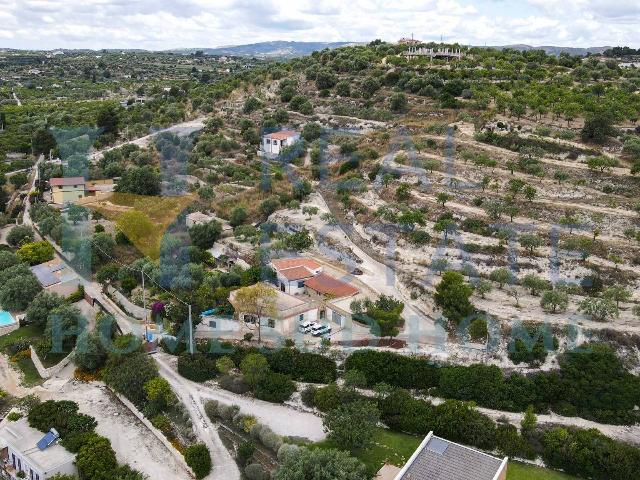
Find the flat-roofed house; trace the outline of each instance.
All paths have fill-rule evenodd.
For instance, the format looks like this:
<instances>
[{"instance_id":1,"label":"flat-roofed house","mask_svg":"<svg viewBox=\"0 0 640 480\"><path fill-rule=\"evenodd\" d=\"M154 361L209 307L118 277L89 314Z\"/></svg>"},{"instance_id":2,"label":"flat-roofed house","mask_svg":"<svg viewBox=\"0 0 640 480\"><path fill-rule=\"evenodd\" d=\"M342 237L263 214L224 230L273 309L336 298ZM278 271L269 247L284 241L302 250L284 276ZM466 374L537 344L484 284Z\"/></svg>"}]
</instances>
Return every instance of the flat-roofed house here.
<instances>
[{"instance_id":1,"label":"flat-roofed house","mask_svg":"<svg viewBox=\"0 0 640 480\"><path fill-rule=\"evenodd\" d=\"M47 262L30 267L30 269L36 277L43 288L50 293L56 293L64 298L68 297L77 291L80 284L80 280L77 274L58 258L55 258Z\"/></svg>"},{"instance_id":2,"label":"flat-roofed house","mask_svg":"<svg viewBox=\"0 0 640 480\"><path fill-rule=\"evenodd\" d=\"M62 205L68 203L73 203L85 196L85 179L82 177L61 177L59 178L51 178L49 182L52 193L53 203Z\"/></svg>"},{"instance_id":3,"label":"flat-roofed house","mask_svg":"<svg viewBox=\"0 0 640 480\"><path fill-rule=\"evenodd\" d=\"M305 281L321 273L323 268L317 261L307 258L285 258L283 259L275 259L271 261L271 265L276 272L278 285L279 289L283 292L288 293L293 295L300 294L305 292Z\"/></svg>"},{"instance_id":4,"label":"flat-roofed house","mask_svg":"<svg viewBox=\"0 0 640 480\"><path fill-rule=\"evenodd\" d=\"M259 319L262 328L269 328L282 335L290 335L297 331L299 323L318 320L318 303L312 298L305 296L295 296L284 292L269 283L263 283L274 290L277 294L275 301L276 307L276 312L274 316L265 316ZM257 315L250 313L242 312L235 300L235 293L238 291L232 291L229 296L229 300L235 311L238 320L254 324L258 321Z\"/></svg>"},{"instance_id":5,"label":"flat-roofed house","mask_svg":"<svg viewBox=\"0 0 640 480\"><path fill-rule=\"evenodd\" d=\"M4 421L0 426L0 473L4 473L10 479L46 480L59 474L64 475L77 476L77 470L74 464L75 456L57 443L57 432L50 432L46 434L30 427L26 418L22 418L14 422Z\"/></svg>"},{"instance_id":6,"label":"flat-roofed house","mask_svg":"<svg viewBox=\"0 0 640 480\"><path fill-rule=\"evenodd\" d=\"M393 480L506 480L508 457L498 458L475 449L446 440L434 435L430 432L406 464L395 476Z\"/></svg>"},{"instance_id":7,"label":"flat-roofed house","mask_svg":"<svg viewBox=\"0 0 640 480\"><path fill-rule=\"evenodd\" d=\"M261 151L270 155L278 155L284 147L290 146L296 143L300 138L299 133L291 130L283 130L281 131L275 132L263 135L261 143Z\"/></svg>"}]
</instances>

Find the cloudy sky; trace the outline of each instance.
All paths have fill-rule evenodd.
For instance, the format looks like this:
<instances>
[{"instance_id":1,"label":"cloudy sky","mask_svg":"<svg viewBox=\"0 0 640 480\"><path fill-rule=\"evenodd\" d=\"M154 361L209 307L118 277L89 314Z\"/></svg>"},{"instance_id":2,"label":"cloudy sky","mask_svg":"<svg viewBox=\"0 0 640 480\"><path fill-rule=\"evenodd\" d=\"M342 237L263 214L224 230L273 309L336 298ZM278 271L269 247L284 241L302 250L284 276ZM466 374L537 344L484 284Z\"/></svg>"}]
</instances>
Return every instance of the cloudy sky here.
<instances>
[{"instance_id":1,"label":"cloudy sky","mask_svg":"<svg viewBox=\"0 0 640 480\"><path fill-rule=\"evenodd\" d=\"M0 47L42 49L69 48L127 48L166 49L182 47L209 47L274 40L319 41L369 41L376 38L392 41L413 34L422 40L439 40L441 35L445 40L477 45L497 45L519 43L539 45L583 46L626 45L640 48L640 0L288 0L0 0Z\"/></svg>"}]
</instances>

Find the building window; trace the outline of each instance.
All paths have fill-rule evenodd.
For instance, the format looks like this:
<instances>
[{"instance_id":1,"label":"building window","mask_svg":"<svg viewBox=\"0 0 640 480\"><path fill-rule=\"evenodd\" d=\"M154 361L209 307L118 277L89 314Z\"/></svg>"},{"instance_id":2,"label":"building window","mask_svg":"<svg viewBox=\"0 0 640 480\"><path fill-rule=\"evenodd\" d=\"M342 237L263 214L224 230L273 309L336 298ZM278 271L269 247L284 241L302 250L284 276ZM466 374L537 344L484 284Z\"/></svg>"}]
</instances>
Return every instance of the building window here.
<instances>
[{"instance_id":1,"label":"building window","mask_svg":"<svg viewBox=\"0 0 640 480\"><path fill-rule=\"evenodd\" d=\"M268 327L271 328L275 328L275 320L270 318L268 320Z\"/></svg>"},{"instance_id":2,"label":"building window","mask_svg":"<svg viewBox=\"0 0 640 480\"><path fill-rule=\"evenodd\" d=\"M297 287L299 288L303 288L304 286L304 281L298 281L297 283Z\"/></svg>"}]
</instances>

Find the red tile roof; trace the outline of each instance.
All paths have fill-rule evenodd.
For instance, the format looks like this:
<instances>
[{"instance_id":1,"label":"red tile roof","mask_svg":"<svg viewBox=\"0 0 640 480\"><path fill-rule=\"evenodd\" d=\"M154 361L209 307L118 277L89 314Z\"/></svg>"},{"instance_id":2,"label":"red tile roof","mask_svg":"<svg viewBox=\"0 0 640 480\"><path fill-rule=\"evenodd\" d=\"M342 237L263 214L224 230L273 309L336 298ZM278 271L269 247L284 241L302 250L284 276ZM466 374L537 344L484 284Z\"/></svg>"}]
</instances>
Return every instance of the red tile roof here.
<instances>
[{"instance_id":1,"label":"red tile roof","mask_svg":"<svg viewBox=\"0 0 640 480\"><path fill-rule=\"evenodd\" d=\"M320 273L320 274L305 281L305 286L321 294L329 295L335 298L339 298L351 296L360 293L358 289L347 283L341 281L324 273Z\"/></svg>"},{"instance_id":2,"label":"red tile roof","mask_svg":"<svg viewBox=\"0 0 640 480\"><path fill-rule=\"evenodd\" d=\"M303 266L298 266L281 270L279 272L289 280L298 280L308 278L313 276L315 274L310 270Z\"/></svg>"},{"instance_id":3,"label":"red tile roof","mask_svg":"<svg viewBox=\"0 0 640 480\"><path fill-rule=\"evenodd\" d=\"M298 133L294 131L278 131L280 132L276 132L265 135L265 138L275 139L280 140L284 140L288 138L293 136L298 135Z\"/></svg>"},{"instance_id":4,"label":"red tile roof","mask_svg":"<svg viewBox=\"0 0 640 480\"><path fill-rule=\"evenodd\" d=\"M321 264L314 260L309 258L287 258L283 259L275 259L271 261L271 262L278 271L281 271L285 269L297 267L306 267L313 270L321 268Z\"/></svg>"},{"instance_id":5,"label":"red tile roof","mask_svg":"<svg viewBox=\"0 0 640 480\"><path fill-rule=\"evenodd\" d=\"M51 178L49 182L51 186L61 186L80 185L84 185L85 181L84 177L66 177L60 178Z\"/></svg>"}]
</instances>

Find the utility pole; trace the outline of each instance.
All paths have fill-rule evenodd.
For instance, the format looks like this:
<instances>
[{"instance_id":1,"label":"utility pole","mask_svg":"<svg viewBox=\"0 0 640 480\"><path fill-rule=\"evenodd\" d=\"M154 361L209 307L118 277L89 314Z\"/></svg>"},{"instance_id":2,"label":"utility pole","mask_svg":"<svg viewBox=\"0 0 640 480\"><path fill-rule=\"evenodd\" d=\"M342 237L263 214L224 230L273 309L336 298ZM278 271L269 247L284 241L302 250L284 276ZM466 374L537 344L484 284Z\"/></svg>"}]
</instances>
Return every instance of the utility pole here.
<instances>
[{"instance_id":1,"label":"utility pole","mask_svg":"<svg viewBox=\"0 0 640 480\"><path fill-rule=\"evenodd\" d=\"M188 307L188 317L189 339L189 350L190 354L194 355L193 334L192 315L192 311L191 304L189 304Z\"/></svg>"},{"instance_id":2,"label":"utility pole","mask_svg":"<svg viewBox=\"0 0 640 480\"><path fill-rule=\"evenodd\" d=\"M141 270L142 282L143 307L144 320L145 324L145 341L148 341L148 325L146 307L146 294L145 287L144 270L144 266Z\"/></svg>"}]
</instances>

